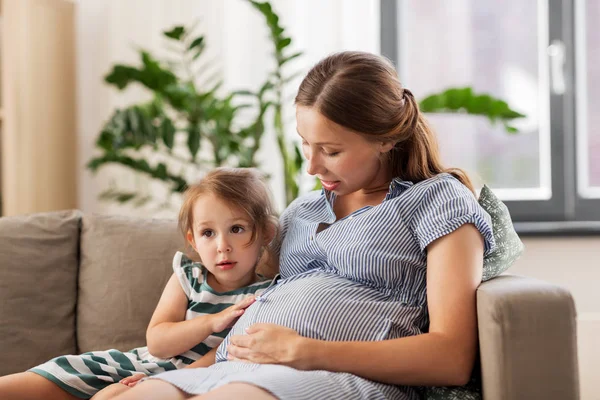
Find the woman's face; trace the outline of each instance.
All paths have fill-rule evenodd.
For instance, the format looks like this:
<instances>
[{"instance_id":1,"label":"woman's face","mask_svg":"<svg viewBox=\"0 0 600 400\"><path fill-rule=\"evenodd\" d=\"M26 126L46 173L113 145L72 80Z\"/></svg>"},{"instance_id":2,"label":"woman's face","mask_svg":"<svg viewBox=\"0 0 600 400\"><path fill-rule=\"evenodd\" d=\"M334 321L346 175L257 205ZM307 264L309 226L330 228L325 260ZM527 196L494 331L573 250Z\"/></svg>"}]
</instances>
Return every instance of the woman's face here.
<instances>
[{"instance_id":1,"label":"woman's face","mask_svg":"<svg viewBox=\"0 0 600 400\"><path fill-rule=\"evenodd\" d=\"M302 139L302 149L308 165L307 172L321 180L323 187L328 190L335 192L338 196L376 187L389 182L391 178L387 164L383 162L383 154L392 149L393 144L386 144L382 142L368 141L362 136L329 120L317 111L310 107L298 106L296 112L298 132Z\"/></svg>"}]
</instances>

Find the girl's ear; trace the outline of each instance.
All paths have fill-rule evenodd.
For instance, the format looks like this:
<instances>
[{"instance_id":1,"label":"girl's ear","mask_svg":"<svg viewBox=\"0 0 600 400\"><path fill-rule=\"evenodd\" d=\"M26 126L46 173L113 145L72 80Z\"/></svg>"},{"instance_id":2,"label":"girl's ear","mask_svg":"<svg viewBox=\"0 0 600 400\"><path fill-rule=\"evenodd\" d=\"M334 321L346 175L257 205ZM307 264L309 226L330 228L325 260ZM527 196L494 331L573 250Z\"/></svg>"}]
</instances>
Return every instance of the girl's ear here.
<instances>
[{"instance_id":1,"label":"girl's ear","mask_svg":"<svg viewBox=\"0 0 600 400\"><path fill-rule=\"evenodd\" d=\"M266 227L264 234L263 243L264 246L268 245L272 242L276 235L278 230L276 224L272 222L269 222Z\"/></svg>"},{"instance_id":2,"label":"girl's ear","mask_svg":"<svg viewBox=\"0 0 600 400\"><path fill-rule=\"evenodd\" d=\"M187 242L191 245L193 249L197 252L196 245L195 246L194 236L192 232L190 231L188 231L186 235L186 238Z\"/></svg>"}]
</instances>

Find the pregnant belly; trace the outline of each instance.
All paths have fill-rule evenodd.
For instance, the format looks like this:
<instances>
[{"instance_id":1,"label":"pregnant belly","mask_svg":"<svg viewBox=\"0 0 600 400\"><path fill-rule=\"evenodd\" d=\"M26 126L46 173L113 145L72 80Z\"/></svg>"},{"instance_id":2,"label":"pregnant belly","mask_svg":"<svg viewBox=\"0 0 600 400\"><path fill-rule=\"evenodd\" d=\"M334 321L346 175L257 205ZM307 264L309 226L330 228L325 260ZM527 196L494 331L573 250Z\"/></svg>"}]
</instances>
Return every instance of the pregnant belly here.
<instances>
[{"instance_id":1,"label":"pregnant belly","mask_svg":"<svg viewBox=\"0 0 600 400\"><path fill-rule=\"evenodd\" d=\"M272 323L288 327L295 330L302 336L323 340L340 341L374 341L420 333L419 329L415 329L414 322L422 316L423 308L404 306L391 295L338 276L333 274L322 272L313 273L287 279L270 289L251 306L234 326L230 334L243 334L245 328L255 323Z\"/></svg>"}]
</instances>

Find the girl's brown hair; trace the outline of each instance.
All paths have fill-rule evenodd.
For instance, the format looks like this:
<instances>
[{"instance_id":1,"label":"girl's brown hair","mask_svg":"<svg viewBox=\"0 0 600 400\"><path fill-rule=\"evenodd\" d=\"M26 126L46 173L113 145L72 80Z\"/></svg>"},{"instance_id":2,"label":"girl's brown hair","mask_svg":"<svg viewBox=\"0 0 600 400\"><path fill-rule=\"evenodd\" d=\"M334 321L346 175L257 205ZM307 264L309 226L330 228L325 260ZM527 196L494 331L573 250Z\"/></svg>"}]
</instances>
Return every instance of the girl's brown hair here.
<instances>
[{"instance_id":1,"label":"girl's brown hair","mask_svg":"<svg viewBox=\"0 0 600 400\"><path fill-rule=\"evenodd\" d=\"M263 237L269 235L277 236L278 230L278 219L272 201L270 192L264 178L255 168L217 168L208 173L198 182L190 186L186 189L178 220L178 226L185 240L189 231L193 233L193 207L197 199L206 194L212 194L232 207L242 210L248 217L252 224L252 234L248 246L256 241L260 233ZM263 254L262 260L269 260L273 258L270 254ZM260 271L265 275L273 275L267 271ZM269 247L265 246L265 253L269 253Z\"/></svg>"},{"instance_id":2,"label":"girl's brown hair","mask_svg":"<svg viewBox=\"0 0 600 400\"><path fill-rule=\"evenodd\" d=\"M415 183L432 177L445 171L453 175L474 193L473 185L464 171L455 168L449 169L444 168L441 162L436 136L419 109L417 101L409 90L402 87L393 64L384 57L364 52L347 51L333 54L316 64L308 73L302 82L295 100L296 105L314 108L328 119L363 136L369 140L395 144L389 155L389 159L393 176Z\"/></svg>"}]
</instances>

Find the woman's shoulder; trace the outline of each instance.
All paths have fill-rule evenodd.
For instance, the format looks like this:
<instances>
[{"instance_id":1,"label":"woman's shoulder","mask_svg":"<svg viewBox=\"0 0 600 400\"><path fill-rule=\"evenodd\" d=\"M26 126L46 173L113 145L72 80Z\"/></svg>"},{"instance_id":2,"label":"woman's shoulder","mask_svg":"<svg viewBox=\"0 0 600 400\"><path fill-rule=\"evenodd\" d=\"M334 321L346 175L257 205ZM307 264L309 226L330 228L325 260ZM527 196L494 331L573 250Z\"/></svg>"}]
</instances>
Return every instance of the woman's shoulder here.
<instances>
[{"instance_id":1,"label":"woman's shoulder","mask_svg":"<svg viewBox=\"0 0 600 400\"><path fill-rule=\"evenodd\" d=\"M449 173L440 173L428 179L414 183L410 181L406 181L399 178L394 179L392 186L397 192L395 196L395 200L396 206L408 213L412 213L418 209L422 210L430 207L448 198L462 198L469 202L476 201L474 194L460 181Z\"/></svg>"},{"instance_id":2,"label":"woman's shoulder","mask_svg":"<svg viewBox=\"0 0 600 400\"><path fill-rule=\"evenodd\" d=\"M423 249L432 241L455 230L460 226L466 223L473 223L486 239L486 251L494 246L491 218L479 204L475 195L470 189L455 177L448 173L442 173L418 183L411 188L412 192L409 198L411 203L409 217L409 226L413 229L420 244Z\"/></svg>"},{"instance_id":3,"label":"woman's shoulder","mask_svg":"<svg viewBox=\"0 0 600 400\"><path fill-rule=\"evenodd\" d=\"M466 186L458 179L449 173L443 172L445 173L440 173L428 179L418 182L412 188L421 195L433 194L432 192L450 193L451 192L457 195L466 196L474 198L474 195L467 186Z\"/></svg>"}]
</instances>

